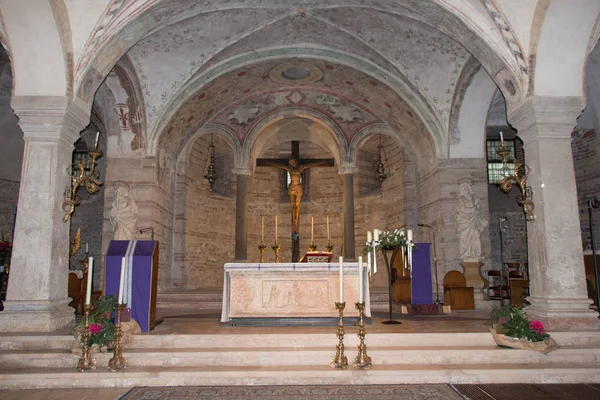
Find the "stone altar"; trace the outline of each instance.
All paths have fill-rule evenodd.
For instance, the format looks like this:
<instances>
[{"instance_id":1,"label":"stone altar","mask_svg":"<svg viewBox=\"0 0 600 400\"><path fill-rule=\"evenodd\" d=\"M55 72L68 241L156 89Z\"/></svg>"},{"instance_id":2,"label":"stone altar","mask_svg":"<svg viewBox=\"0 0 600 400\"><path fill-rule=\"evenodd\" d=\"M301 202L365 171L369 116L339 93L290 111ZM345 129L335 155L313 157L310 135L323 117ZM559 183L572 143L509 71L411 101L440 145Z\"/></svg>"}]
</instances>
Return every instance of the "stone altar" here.
<instances>
[{"instance_id":1,"label":"stone altar","mask_svg":"<svg viewBox=\"0 0 600 400\"><path fill-rule=\"evenodd\" d=\"M339 263L227 263L224 267L224 275L223 304L221 322L227 322L233 319L263 318L335 318L340 317L334 303L339 301ZM343 263L343 283L345 307L344 317L359 317L354 304L359 301L358 263ZM363 285L366 317L370 317L369 285L365 267L363 269Z\"/></svg>"}]
</instances>

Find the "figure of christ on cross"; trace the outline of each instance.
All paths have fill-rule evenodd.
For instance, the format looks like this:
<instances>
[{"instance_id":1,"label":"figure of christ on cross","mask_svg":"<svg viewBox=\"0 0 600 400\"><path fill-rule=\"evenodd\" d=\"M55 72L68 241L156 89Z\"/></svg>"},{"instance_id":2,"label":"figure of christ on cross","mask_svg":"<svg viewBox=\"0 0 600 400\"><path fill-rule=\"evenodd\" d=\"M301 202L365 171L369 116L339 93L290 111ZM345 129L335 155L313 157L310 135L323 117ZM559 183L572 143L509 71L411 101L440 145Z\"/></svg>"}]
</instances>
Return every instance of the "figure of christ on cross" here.
<instances>
[{"instance_id":1,"label":"figure of christ on cross","mask_svg":"<svg viewBox=\"0 0 600 400\"><path fill-rule=\"evenodd\" d=\"M334 159L300 159L299 154L299 141L292 141L292 153L290 158L286 159L267 159L261 158L257 159L257 166L268 166L285 170L290 174L290 182L287 193L290 199L290 206L292 218L292 262L297 262L299 259L299 224L300 204L303 193L303 188L301 180L301 175L304 170L315 167L324 166L334 166Z\"/></svg>"}]
</instances>

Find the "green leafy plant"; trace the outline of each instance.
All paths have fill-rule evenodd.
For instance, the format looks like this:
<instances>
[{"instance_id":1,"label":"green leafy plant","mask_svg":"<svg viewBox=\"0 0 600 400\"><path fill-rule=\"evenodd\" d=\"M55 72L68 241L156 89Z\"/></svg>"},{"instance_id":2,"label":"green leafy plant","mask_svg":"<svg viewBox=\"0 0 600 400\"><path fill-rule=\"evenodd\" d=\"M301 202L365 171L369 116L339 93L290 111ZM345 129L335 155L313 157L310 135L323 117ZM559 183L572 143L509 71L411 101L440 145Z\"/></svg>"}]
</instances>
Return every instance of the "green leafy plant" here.
<instances>
[{"instance_id":1,"label":"green leafy plant","mask_svg":"<svg viewBox=\"0 0 600 400\"><path fill-rule=\"evenodd\" d=\"M522 310L512 305L505 306L497 307L492 310L490 317L491 317L492 325L496 324L496 331L507 336L517 338L524 338L532 342L539 342L551 337L545 332L543 324L538 320L529 321Z\"/></svg>"},{"instance_id":2,"label":"green leafy plant","mask_svg":"<svg viewBox=\"0 0 600 400\"><path fill-rule=\"evenodd\" d=\"M88 346L98 345L101 348L106 347L111 348L114 340L115 330L115 326L112 317L113 312L116 311L117 301L115 294L110 296L102 296L92 303L92 309L89 318L89 331ZM73 333L77 340L83 342L85 323L83 318L75 328Z\"/></svg>"}]
</instances>

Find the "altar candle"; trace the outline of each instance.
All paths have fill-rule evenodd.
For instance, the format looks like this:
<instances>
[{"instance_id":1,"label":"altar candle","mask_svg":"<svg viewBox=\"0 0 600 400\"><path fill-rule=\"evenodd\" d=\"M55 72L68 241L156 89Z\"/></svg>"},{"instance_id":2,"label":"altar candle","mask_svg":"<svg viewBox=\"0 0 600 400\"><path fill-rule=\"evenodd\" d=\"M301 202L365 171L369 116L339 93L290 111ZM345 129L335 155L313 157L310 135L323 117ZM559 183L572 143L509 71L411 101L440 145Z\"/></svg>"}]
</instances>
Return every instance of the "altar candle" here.
<instances>
[{"instance_id":1,"label":"altar candle","mask_svg":"<svg viewBox=\"0 0 600 400\"><path fill-rule=\"evenodd\" d=\"M275 242L277 242L278 234L278 230L277 226L278 222L278 217L276 214L275 219Z\"/></svg>"},{"instance_id":2,"label":"altar candle","mask_svg":"<svg viewBox=\"0 0 600 400\"><path fill-rule=\"evenodd\" d=\"M379 231L378 229L374 229L373 234L374 241L377 242L379 241Z\"/></svg>"},{"instance_id":3,"label":"altar candle","mask_svg":"<svg viewBox=\"0 0 600 400\"><path fill-rule=\"evenodd\" d=\"M86 300L85 304L89 306L91 299L92 284L93 270L93 257L89 257L88 260L88 274L87 278L86 295Z\"/></svg>"},{"instance_id":4,"label":"altar candle","mask_svg":"<svg viewBox=\"0 0 600 400\"><path fill-rule=\"evenodd\" d=\"M326 219L327 223L327 238L329 242L330 240L330 235L329 222L329 218L327 215Z\"/></svg>"},{"instance_id":5,"label":"altar candle","mask_svg":"<svg viewBox=\"0 0 600 400\"><path fill-rule=\"evenodd\" d=\"M123 257L122 260L121 266L120 279L118 297L118 304L123 304L123 299L124 285L126 268L127 266L125 257Z\"/></svg>"},{"instance_id":6,"label":"altar candle","mask_svg":"<svg viewBox=\"0 0 600 400\"><path fill-rule=\"evenodd\" d=\"M94 146L95 150L98 146L99 138L99 132L97 132L97 133Z\"/></svg>"},{"instance_id":7,"label":"altar candle","mask_svg":"<svg viewBox=\"0 0 600 400\"><path fill-rule=\"evenodd\" d=\"M367 242L370 243L372 242L372 235L371 231L368 231L367 234Z\"/></svg>"},{"instance_id":8,"label":"altar candle","mask_svg":"<svg viewBox=\"0 0 600 400\"><path fill-rule=\"evenodd\" d=\"M504 147L504 142L503 133L501 130L500 132L501 146Z\"/></svg>"},{"instance_id":9,"label":"altar candle","mask_svg":"<svg viewBox=\"0 0 600 400\"><path fill-rule=\"evenodd\" d=\"M85 252L86 254L89 253L88 243L86 242Z\"/></svg>"},{"instance_id":10,"label":"altar candle","mask_svg":"<svg viewBox=\"0 0 600 400\"><path fill-rule=\"evenodd\" d=\"M311 216L311 244L314 243L314 217Z\"/></svg>"},{"instance_id":11,"label":"altar candle","mask_svg":"<svg viewBox=\"0 0 600 400\"><path fill-rule=\"evenodd\" d=\"M359 302L362 303L364 302L364 298L363 277L363 260L362 256L359 256L358 260L359 266L358 270L359 278Z\"/></svg>"},{"instance_id":12,"label":"altar candle","mask_svg":"<svg viewBox=\"0 0 600 400\"><path fill-rule=\"evenodd\" d=\"M264 241L264 216L260 217L262 218L261 223L261 243L265 242Z\"/></svg>"},{"instance_id":13,"label":"altar candle","mask_svg":"<svg viewBox=\"0 0 600 400\"><path fill-rule=\"evenodd\" d=\"M408 229L407 232L407 238L409 242L412 241L413 237L413 231L410 229Z\"/></svg>"},{"instance_id":14,"label":"altar candle","mask_svg":"<svg viewBox=\"0 0 600 400\"><path fill-rule=\"evenodd\" d=\"M339 292L340 296L339 301L341 303L343 303L343 256L340 256L339 259Z\"/></svg>"}]
</instances>

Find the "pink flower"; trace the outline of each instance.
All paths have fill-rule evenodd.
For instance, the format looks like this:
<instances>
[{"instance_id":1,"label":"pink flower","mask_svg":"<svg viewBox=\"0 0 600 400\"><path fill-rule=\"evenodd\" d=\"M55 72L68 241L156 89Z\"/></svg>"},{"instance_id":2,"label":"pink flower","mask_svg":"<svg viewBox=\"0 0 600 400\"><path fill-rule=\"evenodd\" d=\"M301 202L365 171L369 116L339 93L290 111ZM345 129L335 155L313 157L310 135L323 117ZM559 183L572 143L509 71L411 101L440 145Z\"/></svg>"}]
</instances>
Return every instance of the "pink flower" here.
<instances>
[{"instance_id":1,"label":"pink flower","mask_svg":"<svg viewBox=\"0 0 600 400\"><path fill-rule=\"evenodd\" d=\"M544 334L544 326L540 321L536 320L529 322L529 328L535 330L537 333Z\"/></svg>"},{"instance_id":2,"label":"pink flower","mask_svg":"<svg viewBox=\"0 0 600 400\"><path fill-rule=\"evenodd\" d=\"M91 324L89 328L90 333L94 334L95 333L99 333L101 330L103 325L94 323L95 324Z\"/></svg>"}]
</instances>

